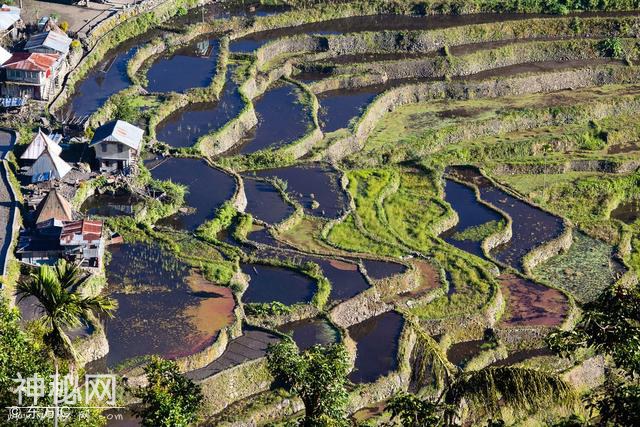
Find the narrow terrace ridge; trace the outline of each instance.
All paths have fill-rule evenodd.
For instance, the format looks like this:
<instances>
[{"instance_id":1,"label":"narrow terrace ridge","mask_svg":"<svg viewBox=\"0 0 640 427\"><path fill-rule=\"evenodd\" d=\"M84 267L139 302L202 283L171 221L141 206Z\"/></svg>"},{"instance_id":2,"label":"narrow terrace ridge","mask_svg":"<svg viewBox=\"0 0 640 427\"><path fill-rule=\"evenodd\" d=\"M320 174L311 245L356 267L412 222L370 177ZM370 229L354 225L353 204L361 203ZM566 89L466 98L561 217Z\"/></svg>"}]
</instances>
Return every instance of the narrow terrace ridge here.
<instances>
[{"instance_id":1,"label":"narrow terrace ridge","mask_svg":"<svg viewBox=\"0 0 640 427\"><path fill-rule=\"evenodd\" d=\"M255 360L260 358L266 356L267 350L270 344L274 344L280 341L280 337L276 335L266 331L250 329L245 331L243 335L231 341L228 345L226 349L220 357L205 367L188 372L184 375L193 380L201 380L248 361Z\"/></svg>"}]
</instances>

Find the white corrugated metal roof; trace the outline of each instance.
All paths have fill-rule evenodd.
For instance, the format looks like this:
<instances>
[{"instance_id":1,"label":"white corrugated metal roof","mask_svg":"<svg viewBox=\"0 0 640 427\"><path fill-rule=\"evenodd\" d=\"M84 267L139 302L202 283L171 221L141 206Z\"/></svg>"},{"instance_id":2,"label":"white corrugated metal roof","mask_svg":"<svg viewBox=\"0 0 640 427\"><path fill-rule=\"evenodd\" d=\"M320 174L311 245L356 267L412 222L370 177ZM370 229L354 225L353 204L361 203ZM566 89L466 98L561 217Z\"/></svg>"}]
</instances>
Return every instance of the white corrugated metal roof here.
<instances>
[{"instance_id":1,"label":"white corrugated metal roof","mask_svg":"<svg viewBox=\"0 0 640 427\"><path fill-rule=\"evenodd\" d=\"M49 151L59 156L62 150L60 146L49 138L40 128L38 132L23 154L20 157L21 159L26 160L35 160L39 158L43 151L48 147Z\"/></svg>"},{"instance_id":2,"label":"white corrugated metal roof","mask_svg":"<svg viewBox=\"0 0 640 427\"><path fill-rule=\"evenodd\" d=\"M0 47L0 65L4 64L7 61L11 58L12 54L1 46Z\"/></svg>"},{"instance_id":3,"label":"white corrugated metal roof","mask_svg":"<svg viewBox=\"0 0 640 427\"><path fill-rule=\"evenodd\" d=\"M52 153L48 150L44 150L29 170L28 174L29 176L40 175L50 173L50 179L58 178L62 178L73 168L58 156L58 154Z\"/></svg>"},{"instance_id":4,"label":"white corrugated metal roof","mask_svg":"<svg viewBox=\"0 0 640 427\"><path fill-rule=\"evenodd\" d=\"M64 54L68 53L72 39L65 35L54 31L47 31L47 32L36 34L29 39L25 46L25 50L29 51L37 48L44 47L51 49Z\"/></svg>"},{"instance_id":5,"label":"white corrugated metal roof","mask_svg":"<svg viewBox=\"0 0 640 427\"><path fill-rule=\"evenodd\" d=\"M20 20L20 14L21 10L17 7L8 6L4 4L0 7L0 30L4 31L12 27L16 22Z\"/></svg>"},{"instance_id":6,"label":"white corrugated metal roof","mask_svg":"<svg viewBox=\"0 0 640 427\"><path fill-rule=\"evenodd\" d=\"M122 143L138 151L145 131L125 121L118 120L106 124L96 129L92 143L93 146L104 141L113 141Z\"/></svg>"}]
</instances>

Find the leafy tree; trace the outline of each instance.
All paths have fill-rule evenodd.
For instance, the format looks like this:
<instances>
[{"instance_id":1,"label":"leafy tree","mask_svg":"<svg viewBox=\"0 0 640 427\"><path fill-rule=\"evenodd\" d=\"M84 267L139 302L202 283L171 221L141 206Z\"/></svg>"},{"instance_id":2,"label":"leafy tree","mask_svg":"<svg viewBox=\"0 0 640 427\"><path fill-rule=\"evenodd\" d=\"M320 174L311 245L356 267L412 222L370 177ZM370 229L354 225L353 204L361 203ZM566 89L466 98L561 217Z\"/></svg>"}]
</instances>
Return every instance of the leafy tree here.
<instances>
[{"instance_id":1,"label":"leafy tree","mask_svg":"<svg viewBox=\"0 0 640 427\"><path fill-rule=\"evenodd\" d=\"M42 313L41 323L46 327L45 341L52 351L55 361L59 357L73 361L77 359L72 343L65 330L80 326L91 314L111 316L117 305L113 299L102 296L87 297L79 295L77 291L80 286L88 280L88 276L84 276L80 269L77 265L61 260L53 268L48 266L41 266L36 273L32 273L29 280L17 283L17 289L18 303L27 297L34 296Z\"/></svg>"},{"instance_id":2,"label":"leafy tree","mask_svg":"<svg viewBox=\"0 0 640 427\"><path fill-rule=\"evenodd\" d=\"M617 58L619 59L624 57L624 50L622 42L620 38L616 37L611 37L601 41L598 46L601 52L605 55L612 58Z\"/></svg>"},{"instance_id":3,"label":"leafy tree","mask_svg":"<svg viewBox=\"0 0 640 427\"><path fill-rule=\"evenodd\" d=\"M151 361L144 369L148 382L146 386L137 390L133 394L142 400L142 408L133 410L135 414L142 418L142 425L150 427L182 427L193 425L198 419L198 413L203 397L200 387L180 373L176 363L172 361L165 360L154 356Z\"/></svg>"},{"instance_id":4,"label":"leafy tree","mask_svg":"<svg viewBox=\"0 0 640 427\"><path fill-rule=\"evenodd\" d=\"M324 347L319 345L314 346L304 352L300 353L296 344L290 339L286 339L270 347L267 355L269 368L277 383L290 392L300 397L305 407L305 417L302 424L307 427L346 425L345 409L348 395L346 388L347 375L350 368L349 357L346 349L343 344L332 344Z\"/></svg>"},{"instance_id":5,"label":"leafy tree","mask_svg":"<svg viewBox=\"0 0 640 427\"><path fill-rule=\"evenodd\" d=\"M617 369L611 372L604 385L586 397L588 407L598 413L599 423L603 425L631 426L640 424L640 290L638 286L626 286L620 284L607 289L595 300L585 305L582 318L572 331L556 331L546 339L550 348L562 356L569 356L579 349L592 349L595 353L610 356Z\"/></svg>"},{"instance_id":6,"label":"leafy tree","mask_svg":"<svg viewBox=\"0 0 640 427\"><path fill-rule=\"evenodd\" d=\"M18 394L13 391L18 384L15 380L21 375L23 379L32 377L36 374L45 380L45 396L38 400L40 405L52 405L53 401L49 393L49 378L55 373L51 360L48 356L49 350L41 340L36 328L28 328L24 331L21 327L19 311L15 308L10 308L6 299L0 296L0 406L3 412L6 407L18 405ZM68 412L70 417L60 421L60 425L67 425L76 427L104 425L104 419L98 411L78 408ZM44 420L29 419L5 421L6 414L1 414L0 419L0 425L19 426L23 425L32 427L50 425L50 420ZM32 403L27 400L22 403L28 405Z\"/></svg>"},{"instance_id":7,"label":"leafy tree","mask_svg":"<svg viewBox=\"0 0 640 427\"><path fill-rule=\"evenodd\" d=\"M392 418L398 419L403 427L437 426L442 424L441 410L441 406L435 402L427 400L423 400L410 393L400 392L392 398L386 408L391 411Z\"/></svg>"}]
</instances>

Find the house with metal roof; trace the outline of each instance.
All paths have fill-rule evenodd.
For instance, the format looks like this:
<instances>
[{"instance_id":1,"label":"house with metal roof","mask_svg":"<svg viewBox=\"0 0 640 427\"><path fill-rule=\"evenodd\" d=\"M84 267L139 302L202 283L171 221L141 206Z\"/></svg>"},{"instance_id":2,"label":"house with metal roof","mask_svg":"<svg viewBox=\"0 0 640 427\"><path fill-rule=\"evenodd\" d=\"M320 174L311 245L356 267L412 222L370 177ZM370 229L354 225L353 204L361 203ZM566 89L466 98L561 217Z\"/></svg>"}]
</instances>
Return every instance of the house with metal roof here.
<instances>
[{"instance_id":1,"label":"house with metal roof","mask_svg":"<svg viewBox=\"0 0 640 427\"><path fill-rule=\"evenodd\" d=\"M91 144L94 147L100 171L104 172L127 171L131 165L135 162L141 146L144 132L143 130L127 122L120 120L115 120L104 125L96 129Z\"/></svg>"},{"instance_id":2,"label":"house with metal roof","mask_svg":"<svg viewBox=\"0 0 640 427\"><path fill-rule=\"evenodd\" d=\"M92 221L84 219L79 221L65 222L62 228L59 242L64 250L64 257L69 261L78 263L81 267L88 268L100 268L104 253L105 245L103 237L103 225L102 221Z\"/></svg>"},{"instance_id":3,"label":"house with metal roof","mask_svg":"<svg viewBox=\"0 0 640 427\"><path fill-rule=\"evenodd\" d=\"M28 146L24 152L20 157L21 160L37 160L43 152L47 149L51 152L59 156L61 154L62 148L40 129L39 129L36 135Z\"/></svg>"},{"instance_id":4,"label":"house with metal roof","mask_svg":"<svg viewBox=\"0 0 640 427\"><path fill-rule=\"evenodd\" d=\"M47 100L54 95L56 84L56 78L61 66L61 54L21 52L14 53L0 68L4 71L4 80L2 84L2 96L9 97L30 98L40 100Z\"/></svg>"},{"instance_id":5,"label":"house with metal roof","mask_svg":"<svg viewBox=\"0 0 640 427\"><path fill-rule=\"evenodd\" d=\"M27 175L32 177L31 181L35 183L36 182L48 181L54 179L62 179L72 168L69 164L64 161L54 150L50 149L50 145L45 145L45 148L38 158L27 172Z\"/></svg>"},{"instance_id":6,"label":"house with metal roof","mask_svg":"<svg viewBox=\"0 0 640 427\"><path fill-rule=\"evenodd\" d=\"M47 31L42 33L36 34L30 37L25 46L24 51L49 54L59 54L64 57L68 54L72 40L65 34L55 31Z\"/></svg>"},{"instance_id":7,"label":"house with metal roof","mask_svg":"<svg viewBox=\"0 0 640 427\"><path fill-rule=\"evenodd\" d=\"M38 205L35 212L35 224L39 224L52 219L56 222L73 221L73 212L70 204L56 189L52 189L47 195Z\"/></svg>"}]
</instances>

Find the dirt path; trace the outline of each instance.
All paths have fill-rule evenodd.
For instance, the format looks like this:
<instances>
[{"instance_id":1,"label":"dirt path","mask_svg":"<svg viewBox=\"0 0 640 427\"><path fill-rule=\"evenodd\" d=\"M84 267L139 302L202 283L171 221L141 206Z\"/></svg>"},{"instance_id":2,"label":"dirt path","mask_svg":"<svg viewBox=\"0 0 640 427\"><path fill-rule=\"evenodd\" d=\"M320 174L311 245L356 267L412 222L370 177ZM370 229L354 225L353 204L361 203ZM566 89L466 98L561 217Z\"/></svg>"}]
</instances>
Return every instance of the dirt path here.
<instances>
[{"instance_id":1,"label":"dirt path","mask_svg":"<svg viewBox=\"0 0 640 427\"><path fill-rule=\"evenodd\" d=\"M16 136L14 132L0 129L0 157L2 162L0 173L2 176L0 186L0 231L0 260L0 264L2 276L6 273L7 262L10 248L13 236L13 227L17 204L9 183L7 173L7 164L5 159L7 154L11 149L16 140Z\"/></svg>"}]
</instances>

